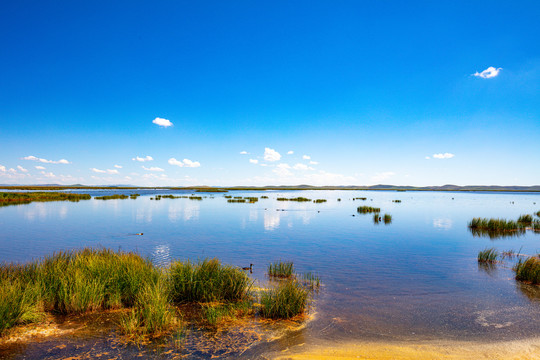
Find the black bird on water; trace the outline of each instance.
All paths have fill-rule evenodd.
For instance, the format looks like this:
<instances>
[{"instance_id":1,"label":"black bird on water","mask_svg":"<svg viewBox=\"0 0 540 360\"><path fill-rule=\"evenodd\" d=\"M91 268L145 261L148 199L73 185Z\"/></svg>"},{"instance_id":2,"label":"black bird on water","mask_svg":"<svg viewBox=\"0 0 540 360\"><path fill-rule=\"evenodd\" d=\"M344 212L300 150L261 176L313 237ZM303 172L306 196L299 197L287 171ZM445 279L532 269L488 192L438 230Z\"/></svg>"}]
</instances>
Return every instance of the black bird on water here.
<instances>
[{"instance_id":1,"label":"black bird on water","mask_svg":"<svg viewBox=\"0 0 540 360\"><path fill-rule=\"evenodd\" d=\"M249 270L251 274L253 266L253 264L250 264L250 266L248 267L242 267L242 270Z\"/></svg>"}]
</instances>

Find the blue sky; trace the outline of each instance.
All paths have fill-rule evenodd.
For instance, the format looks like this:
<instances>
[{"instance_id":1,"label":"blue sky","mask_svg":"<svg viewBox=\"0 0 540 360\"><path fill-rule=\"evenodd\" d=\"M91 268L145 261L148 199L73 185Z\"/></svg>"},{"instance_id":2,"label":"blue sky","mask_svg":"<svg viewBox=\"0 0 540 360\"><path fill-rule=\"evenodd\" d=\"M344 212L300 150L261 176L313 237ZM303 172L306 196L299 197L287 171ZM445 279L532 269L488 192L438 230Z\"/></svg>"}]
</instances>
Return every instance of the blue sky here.
<instances>
[{"instance_id":1,"label":"blue sky","mask_svg":"<svg viewBox=\"0 0 540 360\"><path fill-rule=\"evenodd\" d=\"M217 185L367 185L380 183L402 185L535 185L540 184L540 25L540 3L536 1L166 1L150 2L130 1L5 1L0 12L0 184L129 184L154 186Z\"/></svg>"}]
</instances>

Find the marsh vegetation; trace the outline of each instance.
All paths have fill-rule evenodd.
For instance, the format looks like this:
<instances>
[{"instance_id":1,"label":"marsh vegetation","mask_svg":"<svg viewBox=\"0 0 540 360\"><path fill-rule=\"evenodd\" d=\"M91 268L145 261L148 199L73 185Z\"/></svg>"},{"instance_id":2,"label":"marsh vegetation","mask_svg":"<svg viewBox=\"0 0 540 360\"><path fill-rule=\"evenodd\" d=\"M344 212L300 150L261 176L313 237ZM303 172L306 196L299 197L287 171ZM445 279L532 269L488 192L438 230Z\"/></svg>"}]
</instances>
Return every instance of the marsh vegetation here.
<instances>
[{"instance_id":1,"label":"marsh vegetation","mask_svg":"<svg viewBox=\"0 0 540 360\"><path fill-rule=\"evenodd\" d=\"M303 197L289 198L279 197L278 196L277 201L287 201L304 202L310 202L313 200Z\"/></svg>"},{"instance_id":2,"label":"marsh vegetation","mask_svg":"<svg viewBox=\"0 0 540 360\"><path fill-rule=\"evenodd\" d=\"M83 200L90 200L91 196L88 194L79 194L56 192L0 192L0 206L4 206L26 204L33 202L67 201L76 202Z\"/></svg>"},{"instance_id":3,"label":"marsh vegetation","mask_svg":"<svg viewBox=\"0 0 540 360\"><path fill-rule=\"evenodd\" d=\"M536 232L540 231L540 219L533 219L533 216L529 214L519 216L518 220L510 220L495 218L474 218L468 223L468 227L472 234L476 236L487 236L491 238L518 236L525 234L526 230L532 230Z\"/></svg>"},{"instance_id":4,"label":"marsh vegetation","mask_svg":"<svg viewBox=\"0 0 540 360\"><path fill-rule=\"evenodd\" d=\"M88 248L80 250L60 252L23 265L3 264L0 268L0 336L16 325L41 321L47 313L68 315L113 309L124 309L118 325L120 331L130 337L155 336L182 325L179 305L192 303L209 325L216 325L222 317L253 314L271 318L289 318L303 313L306 309L310 288L319 287L319 277L312 274L304 276L299 282L293 274L294 269L292 263L274 262L272 268L273 276L288 280L269 289L257 292L252 290L253 280L239 268L222 264L216 259L205 259L197 262L185 261L173 261L167 268L160 268L135 253ZM255 306L256 301L262 305Z\"/></svg>"},{"instance_id":5,"label":"marsh vegetation","mask_svg":"<svg viewBox=\"0 0 540 360\"><path fill-rule=\"evenodd\" d=\"M373 207L367 206L360 206L357 208L357 212L362 214L373 213L380 213L380 208Z\"/></svg>"}]
</instances>

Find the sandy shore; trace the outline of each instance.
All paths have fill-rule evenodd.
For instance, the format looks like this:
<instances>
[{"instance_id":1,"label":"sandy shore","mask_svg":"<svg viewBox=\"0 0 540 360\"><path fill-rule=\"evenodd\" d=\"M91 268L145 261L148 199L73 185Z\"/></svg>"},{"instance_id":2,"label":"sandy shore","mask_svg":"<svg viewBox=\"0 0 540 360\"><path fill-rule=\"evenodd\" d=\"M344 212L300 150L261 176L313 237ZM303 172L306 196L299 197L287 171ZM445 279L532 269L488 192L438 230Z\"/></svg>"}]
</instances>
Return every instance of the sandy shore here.
<instances>
[{"instance_id":1,"label":"sandy shore","mask_svg":"<svg viewBox=\"0 0 540 360\"><path fill-rule=\"evenodd\" d=\"M279 359L308 359L312 360L323 359L414 359L491 359L499 359L503 360L516 359L540 359L540 338L502 342L487 343L469 342L435 342L415 343L411 342L395 343L361 342L321 345L300 345L275 354L271 354L270 358Z\"/></svg>"}]
</instances>

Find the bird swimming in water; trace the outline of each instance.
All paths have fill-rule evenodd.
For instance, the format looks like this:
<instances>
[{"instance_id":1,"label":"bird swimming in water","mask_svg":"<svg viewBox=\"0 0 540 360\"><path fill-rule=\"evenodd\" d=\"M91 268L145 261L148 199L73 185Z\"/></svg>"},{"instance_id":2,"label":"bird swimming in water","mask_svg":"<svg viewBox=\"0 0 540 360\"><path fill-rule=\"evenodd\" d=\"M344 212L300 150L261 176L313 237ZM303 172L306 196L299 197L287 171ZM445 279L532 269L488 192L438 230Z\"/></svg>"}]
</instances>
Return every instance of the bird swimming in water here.
<instances>
[{"instance_id":1,"label":"bird swimming in water","mask_svg":"<svg viewBox=\"0 0 540 360\"><path fill-rule=\"evenodd\" d=\"M252 272L253 264L249 264L251 265L248 267L242 267L242 270L250 270L248 271Z\"/></svg>"}]
</instances>

